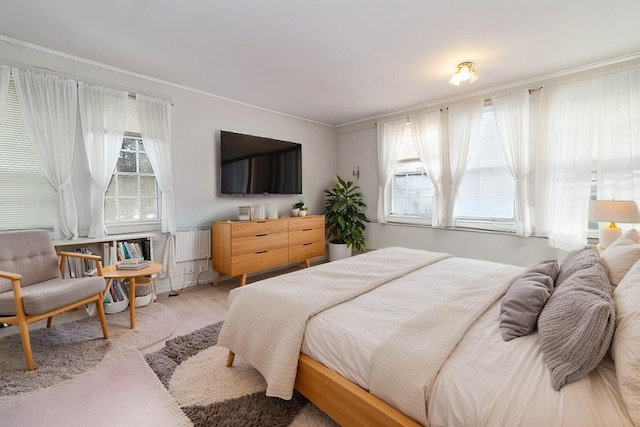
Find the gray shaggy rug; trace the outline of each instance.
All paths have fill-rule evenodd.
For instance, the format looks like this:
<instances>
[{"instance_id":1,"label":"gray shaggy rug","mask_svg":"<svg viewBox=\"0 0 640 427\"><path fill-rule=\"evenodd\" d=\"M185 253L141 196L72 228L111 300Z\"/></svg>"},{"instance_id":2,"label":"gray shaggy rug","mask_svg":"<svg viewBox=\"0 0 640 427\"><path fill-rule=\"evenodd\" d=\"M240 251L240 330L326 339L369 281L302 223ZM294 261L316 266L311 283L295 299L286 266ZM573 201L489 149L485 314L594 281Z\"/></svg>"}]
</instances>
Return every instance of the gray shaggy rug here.
<instances>
[{"instance_id":1,"label":"gray shaggy rug","mask_svg":"<svg viewBox=\"0 0 640 427\"><path fill-rule=\"evenodd\" d=\"M266 384L261 375L239 356L236 357L232 368L225 367L228 350L216 346L218 335L223 323L219 322L182 336L167 340L163 349L145 356L146 361L195 426L337 426L334 422L296 391L290 401L265 396Z\"/></svg>"}]
</instances>

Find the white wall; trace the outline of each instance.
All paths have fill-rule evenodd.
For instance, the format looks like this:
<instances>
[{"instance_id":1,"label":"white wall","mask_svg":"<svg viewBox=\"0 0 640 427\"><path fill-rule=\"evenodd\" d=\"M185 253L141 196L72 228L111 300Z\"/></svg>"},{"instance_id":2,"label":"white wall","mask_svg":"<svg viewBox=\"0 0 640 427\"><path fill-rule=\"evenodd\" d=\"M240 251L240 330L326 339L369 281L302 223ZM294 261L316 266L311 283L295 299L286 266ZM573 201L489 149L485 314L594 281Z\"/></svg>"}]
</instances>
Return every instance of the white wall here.
<instances>
[{"instance_id":1,"label":"white wall","mask_svg":"<svg viewBox=\"0 0 640 427\"><path fill-rule=\"evenodd\" d=\"M398 224L380 224L375 222L378 198L377 155L377 129L373 120L369 120L354 124L342 126L337 129L337 174L354 181L361 187L367 207L366 212L368 217L374 221L368 224L365 232L367 247L372 249L393 246L401 246L449 253L456 256L480 259L525 266L547 259L562 259L567 253L548 246L545 238L521 238L505 234L455 229L451 230L437 229L425 226ZM356 180L352 173L358 165L360 169L360 179Z\"/></svg>"},{"instance_id":2,"label":"white wall","mask_svg":"<svg viewBox=\"0 0 640 427\"><path fill-rule=\"evenodd\" d=\"M335 129L329 126L229 101L196 91L70 57L52 51L0 41L0 63L14 66L27 67L79 80L169 99L174 103L173 159L178 229L210 227L212 220L237 218L237 207L245 204L276 201L280 216L289 214L291 204L302 197L312 214L323 213L323 190L334 182L336 150ZM302 143L303 169L303 196L271 196L239 197L219 195L218 174L219 130L228 130ZM78 201L81 235L86 235L89 226L88 197L88 169L80 167L75 170L74 187ZM154 257L161 260L164 238L159 234L154 241ZM85 156L79 132L76 156ZM178 277L173 283L174 288L189 278ZM128 229L121 232L142 231ZM164 291L170 286L165 282Z\"/></svg>"}]
</instances>

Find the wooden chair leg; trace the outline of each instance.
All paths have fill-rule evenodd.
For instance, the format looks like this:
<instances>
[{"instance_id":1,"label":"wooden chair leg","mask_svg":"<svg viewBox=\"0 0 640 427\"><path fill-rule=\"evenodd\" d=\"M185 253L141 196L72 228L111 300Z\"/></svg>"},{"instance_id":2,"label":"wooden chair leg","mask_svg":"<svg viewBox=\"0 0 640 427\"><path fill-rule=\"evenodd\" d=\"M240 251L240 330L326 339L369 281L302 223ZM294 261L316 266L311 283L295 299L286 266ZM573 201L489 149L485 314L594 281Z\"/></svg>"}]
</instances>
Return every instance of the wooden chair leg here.
<instances>
[{"instance_id":1,"label":"wooden chair leg","mask_svg":"<svg viewBox=\"0 0 640 427\"><path fill-rule=\"evenodd\" d=\"M226 367L231 367L233 363L235 355L232 351L229 351L227 360Z\"/></svg>"},{"instance_id":2,"label":"wooden chair leg","mask_svg":"<svg viewBox=\"0 0 640 427\"><path fill-rule=\"evenodd\" d=\"M103 333L105 339L109 339L109 334L106 322L106 317L105 315L103 303L102 302L104 297L101 293L100 299L96 302L96 306L100 320Z\"/></svg>"},{"instance_id":3,"label":"wooden chair leg","mask_svg":"<svg viewBox=\"0 0 640 427\"><path fill-rule=\"evenodd\" d=\"M52 321L52 317L54 316L51 316L47 318L47 323L46 327L49 328L51 327Z\"/></svg>"},{"instance_id":4,"label":"wooden chair leg","mask_svg":"<svg viewBox=\"0 0 640 427\"><path fill-rule=\"evenodd\" d=\"M20 322L19 325L22 341L28 371L34 371L34 364L30 341L28 326L26 322Z\"/></svg>"}]
</instances>

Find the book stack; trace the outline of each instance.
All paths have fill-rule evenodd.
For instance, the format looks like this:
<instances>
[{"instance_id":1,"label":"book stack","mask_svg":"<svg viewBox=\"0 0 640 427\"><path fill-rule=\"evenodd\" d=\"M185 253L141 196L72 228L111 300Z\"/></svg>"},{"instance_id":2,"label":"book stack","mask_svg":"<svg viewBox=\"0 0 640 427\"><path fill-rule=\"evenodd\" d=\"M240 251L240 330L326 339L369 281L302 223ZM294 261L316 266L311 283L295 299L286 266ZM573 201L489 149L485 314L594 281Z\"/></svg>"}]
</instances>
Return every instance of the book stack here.
<instances>
[{"instance_id":1,"label":"book stack","mask_svg":"<svg viewBox=\"0 0 640 427\"><path fill-rule=\"evenodd\" d=\"M116 268L119 270L139 270L149 266L149 261L142 258L136 258L134 259L126 259L117 264Z\"/></svg>"}]
</instances>

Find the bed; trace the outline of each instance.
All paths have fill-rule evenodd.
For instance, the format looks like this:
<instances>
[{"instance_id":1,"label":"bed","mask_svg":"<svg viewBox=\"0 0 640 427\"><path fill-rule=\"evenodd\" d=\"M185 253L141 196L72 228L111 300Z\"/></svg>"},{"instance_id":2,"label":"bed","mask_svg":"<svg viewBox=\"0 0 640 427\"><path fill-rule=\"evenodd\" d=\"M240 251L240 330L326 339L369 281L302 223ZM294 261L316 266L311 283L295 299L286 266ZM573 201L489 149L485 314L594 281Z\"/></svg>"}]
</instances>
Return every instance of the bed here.
<instances>
[{"instance_id":1,"label":"bed","mask_svg":"<svg viewBox=\"0 0 640 427\"><path fill-rule=\"evenodd\" d=\"M230 294L230 309L217 344L230 349L229 366L235 353L247 359L267 380L267 395L291 399L294 387L342 425L368 425L491 426L495 425L632 426L640 420L639 360L640 334L640 283L640 267L628 250L601 258L595 249L588 247L574 255L575 262L561 262L559 270L569 290L571 273L580 276L596 260L608 275L615 273L615 289L607 279L608 293L596 296L611 304L592 304L590 312L609 313L608 323L596 333L597 362L578 378L562 364L549 368L555 354L548 350L547 325L564 319L550 314L540 333L536 330L505 342L503 335L504 305L509 296L531 269L407 248L389 248L283 275L233 290ZM571 341L561 335L584 337L584 323L581 319L574 334L565 325L551 340ZM558 304L541 304L541 310ZM558 371L564 376L558 383Z\"/></svg>"}]
</instances>

